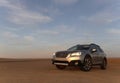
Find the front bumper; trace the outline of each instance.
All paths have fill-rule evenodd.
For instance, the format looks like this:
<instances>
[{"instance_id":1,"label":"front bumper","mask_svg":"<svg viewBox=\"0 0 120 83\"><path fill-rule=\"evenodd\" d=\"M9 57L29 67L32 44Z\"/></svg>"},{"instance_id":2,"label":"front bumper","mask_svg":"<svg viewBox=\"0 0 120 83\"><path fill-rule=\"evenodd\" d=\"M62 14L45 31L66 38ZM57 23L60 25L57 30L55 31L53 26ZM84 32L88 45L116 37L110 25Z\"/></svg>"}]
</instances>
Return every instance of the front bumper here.
<instances>
[{"instance_id":1,"label":"front bumper","mask_svg":"<svg viewBox=\"0 0 120 83\"><path fill-rule=\"evenodd\" d=\"M60 65L71 66L77 66L81 64L81 62L80 57L70 57L68 58L56 58L52 59L52 64L56 65Z\"/></svg>"}]
</instances>

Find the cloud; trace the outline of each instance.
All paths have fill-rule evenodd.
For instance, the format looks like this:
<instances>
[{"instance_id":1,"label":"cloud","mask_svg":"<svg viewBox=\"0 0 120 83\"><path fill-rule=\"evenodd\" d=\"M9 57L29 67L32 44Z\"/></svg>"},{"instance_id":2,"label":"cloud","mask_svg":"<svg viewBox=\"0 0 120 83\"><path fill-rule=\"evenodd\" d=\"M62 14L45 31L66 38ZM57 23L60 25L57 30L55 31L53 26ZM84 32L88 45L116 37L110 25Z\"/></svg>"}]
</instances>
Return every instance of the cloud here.
<instances>
[{"instance_id":1,"label":"cloud","mask_svg":"<svg viewBox=\"0 0 120 83\"><path fill-rule=\"evenodd\" d=\"M34 39L34 37L32 36L24 36L24 39L27 41L33 41Z\"/></svg>"},{"instance_id":2,"label":"cloud","mask_svg":"<svg viewBox=\"0 0 120 83\"><path fill-rule=\"evenodd\" d=\"M6 45L19 46L29 46L35 43L35 39L34 36L30 35L21 35L17 34L14 32L8 31L4 31L6 32L1 33L1 39L3 39L4 40Z\"/></svg>"},{"instance_id":3,"label":"cloud","mask_svg":"<svg viewBox=\"0 0 120 83\"><path fill-rule=\"evenodd\" d=\"M50 18L50 17L42 15L41 13L41 15L37 13L30 12L24 11L20 11L19 13L17 12L13 12L9 18L9 22L10 21L16 24L26 24L30 25L28 24L32 25L30 24L43 23L47 23L53 20ZM12 20L11 21L11 19L12 19Z\"/></svg>"},{"instance_id":4,"label":"cloud","mask_svg":"<svg viewBox=\"0 0 120 83\"><path fill-rule=\"evenodd\" d=\"M77 0L53 0L56 4L69 5L73 4L79 1Z\"/></svg>"},{"instance_id":5,"label":"cloud","mask_svg":"<svg viewBox=\"0 0 120 83\"><path fill-rule=\"evenodd\" d=\"M64 14L65 13L61 12L59 8L52 6L48 7L50 8L39 8L39 11L44 13L45 14L49 14L49 16L54 17L59 16Z\"/></svg>"},{"instance_id":6,"label":"cloud","mask_svg":"<svg viewBox=\"0 0 120 83\"><path fill-rule=\"evenodd\" d=\"M61 24L63 25L56 26L58 31L61 33L70 33L75 31L75 28L72 27L67 25Z\"/></svg>"},{"instance_id":7,"label":"cloud","mask_svg":"<svg viewBox=\"0 0 120 83\"><path fill-rule=\"evenodd\" d=\"M54 30L41 30L36 32L39 32L37 33L48 35L55 35L59 34L59 32Z\"/></svg>"},{"instance_id":8,"label":"cloud","mask_svg":"<svg viewBox=\"0 0 120 83\"><path fill-rule=\"evenodd\" d=\"M113 29L108 29L107 32L114 35L120 35L120 29L111 28Z\"/></svg>"},{"instance_id":9,"label":"cloud","mask_svg":"<svg viewBox=\"0 0 120 83\"><path fill-rule=\"evenodd\" d=\"M56 26L51 29L48 29L38 30L33 34L37 34L38 36L38 34L45 35L58 35L65 34L69 34L75 31L75 28L71 27L67 25L59 25L57 26Z\"/></svg>"},{"instance_id":10,"label":"cloud","mask_svg":"<svg viewBox=\"0 0 120 83\"><path fill-rule=\"evenodd\" d=\"M8 0L0 0L0 7L5 7L12 10L14 9L15 10L19 9L18 10L22 8L18 6L21 6L17 3L15 4L11 2ZM10 0L12 1L14 0Z\"/></svg>"},{"instance_id":11,"label":"cloud","mask_svg":"<svg viewBox=\"0 0 120 83\"><path fill-rule=\"evenodd\" d=\"M27 25L35 24L40 23L41 24L51 22L53 19L50 17L46 15L43 15L40 11L39 13L37 12L30 11L26 9L25 5L20 4L19 0L17 0L19 2L16 2L13 0L9 1L11 0L0 0L0 7L3 7L9 10L9 12L7 13L9 13L8 17L5 18L8 18L9 21L16 24ZM14 1L14 2L11 2L13 1Z\"/></svg>"},{"instance_id":12,"label":"cloud","mask_svg":"<svg viewBox=\"0 0 120 83\"><path fill-rule=\"evenodd\" d=\"M17 34L7 31L6 32L2 32L4 33L2 34L4 38L10 39L13 38L17 38L19 36Z\"/></svg>"},{"instance_id":13,"label":"cloud","mask_svg":"<svg viewBox=\"0 0 120 83\"><path fill-rule=\"evenodd\" d=\"M94 25L106 25L106 24L109 24L115 22L115 21L119 21L120 20L120 16L119 15L117 15L118 12L117 11L114 12L114 13L111 13L110 11L104 11L100 13L97 13L97 14L89 17L87 17L83 19L83 18L81 20L90 24L94 24ZM116 13L115 12L116 12Z\"/></svg>"},{"instance_id":14,"label":"cloud","mask_svg":"<svg viewBox=\"0 0 120 83\"><path fill-rule=\"evenodd\" d=\"M102 2L102 3L106 3L102 6L106 6L102 8L101 6L101 10L97 11L94 13L88 16L85 16L81 17L83 16L80 17L81 21L84 21L90 24L99 25L103 25L110 24L114 22L116 22L120 20L120 14L119 16L120 12L119 10L120 6L120 3L119 5L120 1L114 0L116 1L111 0L111 4L110 5L109 1ZM99 4L97 0L96 4L99 5L100 3ZM109 3L109 5L104 5L108 3Z\"/></svg>"}]
</instances>

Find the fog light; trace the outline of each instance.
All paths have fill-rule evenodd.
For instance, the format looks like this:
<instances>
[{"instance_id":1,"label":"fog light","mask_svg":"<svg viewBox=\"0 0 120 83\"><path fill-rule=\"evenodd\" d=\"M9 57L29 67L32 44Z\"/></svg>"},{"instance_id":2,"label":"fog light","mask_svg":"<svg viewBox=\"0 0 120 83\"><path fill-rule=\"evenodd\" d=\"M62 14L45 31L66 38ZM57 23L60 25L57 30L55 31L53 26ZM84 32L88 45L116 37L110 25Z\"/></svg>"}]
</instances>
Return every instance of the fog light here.
<instances>
[{"instance_id":1,"label":"fog light","mask_svg":"<svg viewBox=\"0 0 120 83\"><path fill-rule=\"evenodd\" d=\"M78 62L75 62L75 65L78 65Z\"/></svg>"}]
</instances>

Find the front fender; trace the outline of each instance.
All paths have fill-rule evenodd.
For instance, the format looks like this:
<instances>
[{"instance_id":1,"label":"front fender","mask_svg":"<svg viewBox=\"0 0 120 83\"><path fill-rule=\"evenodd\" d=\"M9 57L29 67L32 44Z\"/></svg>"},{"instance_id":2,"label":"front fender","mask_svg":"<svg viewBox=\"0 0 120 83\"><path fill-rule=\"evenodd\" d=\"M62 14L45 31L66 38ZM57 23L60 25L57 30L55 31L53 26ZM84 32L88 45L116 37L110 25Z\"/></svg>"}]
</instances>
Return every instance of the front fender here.
<instances>
[{"instance_id":1,"label":"front fender","mask_svg":"<svg viewBox=\"0 0 120 83\"><path fill-rule=\"evenodd\" d=\"M81 63L84 63L84 59L88 54L91 58L91 56L88 51L83 51L81 57Z\"/></svg>"}]
</instances>

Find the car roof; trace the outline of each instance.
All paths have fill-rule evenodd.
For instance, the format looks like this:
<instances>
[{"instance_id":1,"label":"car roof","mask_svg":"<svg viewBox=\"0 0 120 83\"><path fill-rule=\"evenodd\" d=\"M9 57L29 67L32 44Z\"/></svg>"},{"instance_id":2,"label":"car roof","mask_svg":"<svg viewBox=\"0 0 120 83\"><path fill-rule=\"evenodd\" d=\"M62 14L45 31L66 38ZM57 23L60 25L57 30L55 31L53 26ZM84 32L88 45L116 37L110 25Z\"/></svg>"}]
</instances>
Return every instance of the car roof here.
<instances>
[{"instance_id":1,"label":"car roof","mask_svg":"<svg viewBox=\"0 0 120 83\"><path fill-rule=\"evenodd\" d=\"M90 44L77 44L77 46L96 46L101 47L99 45L92 43Z\"/></svg>"}]
</instances>

